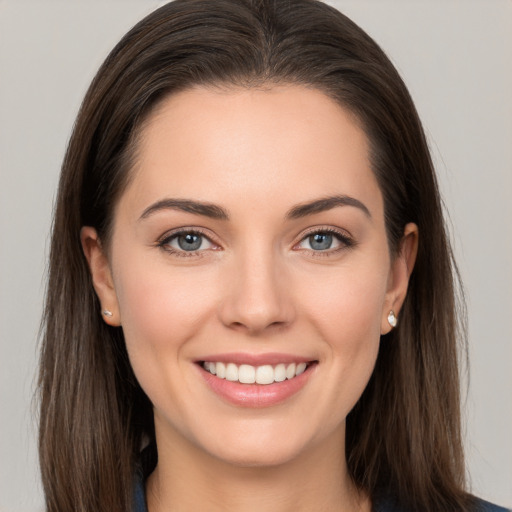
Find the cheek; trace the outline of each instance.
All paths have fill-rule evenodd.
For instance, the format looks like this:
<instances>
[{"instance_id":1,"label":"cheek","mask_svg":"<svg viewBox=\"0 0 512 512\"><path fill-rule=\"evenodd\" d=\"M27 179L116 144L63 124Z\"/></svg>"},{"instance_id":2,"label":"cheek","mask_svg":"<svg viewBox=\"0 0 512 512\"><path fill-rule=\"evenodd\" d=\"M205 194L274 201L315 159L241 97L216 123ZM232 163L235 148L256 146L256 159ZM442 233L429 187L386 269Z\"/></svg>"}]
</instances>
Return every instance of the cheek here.
<instances>
[{"instance_id":1,"label":"cheek","mask_svg":"<svg viewBox=\"0 0 512 512\"><path fill-rule=\"evenodd\" d=\"M202 275L199 269L186 269L179 272L165 264L146 264L143 258L139 259L127 256L119 262L114 280L119 303L122 327L129 356L134 370L140 381L144 380L146 374L150 374L168 376L171 365L178 364L178 355L182 350L186 350L187 343L203 327L213 307L214 294L209 292L212 286L207 275Z\"/></svg>"},{"instance_id":2,"label":"cheek","mask_svg":"<svg viewBox=\"0 0 512 512\"><path fill-rule=\"evenodd\" d=\"M175 270L164 263L147 265L142 258L126 256L118 267L115 282L127 352L136 378L157 411L164 411L168 422L185 432L188 405L187 398L191 396L193 385L190 381L190 372L187 367L192 359L191 353L199 333L211 319L215 297L213 279L197 268Z\"/></svg>"},{"instance_id":3,"label":"cheek","mask_svg":"<svg viewBox=\"0 0 512 512\"><path fill-rule=\"evenodd\" d=\"M365 339L380 339L381 318L386 296L388 275L384 265L363 265L357 268L348 266L330 274L323 280L314 279L304 283L304 287L298 295L304 297L303 306L305 311L309 311L311 321L317 325L319 331L324 332L325 338L335 344L336 340L352 343L357 347Z\"/></svg>"},{"instance_id":4,"label":"cheek","mask_svg":"<svg viewBox=\"0 0 512 512\"><path fill-rule=\"evenodd\" d=\"M135 334L138 339L143 334L143 339L155 340L167 337L172 338L177 329L184 328L191 328L200 323L201 312L211 306L211 294L206 293L209 287L207 274L196 268L183 269L179 271L162 262L146 262L144 258L131 257L127 256L121 260L117 266L118 271L114 277L116 292L120 307L122 324L125 331Z\"/></svg>"},{"instance_id":5,"label":"cheek","mask_svg":"<svg viewBox=\"0 0 512 512\"><path fill-rule=\"evenodd\" d=\"M359 268L345 269L330 277L321 288L310 283L308 295L303 289L302 297L308 297L307 302L303 302L303 316L320 336L323 346L323 354L332 376L331 387L326 386L323 406L327 408L328 402L338 404L332 410L336 410L340 418L345 418L362 394L373 371L379 348L382 312L387 288L387 272L377 270L387 267L372 265Z\"/></svg>"}]
</instances>

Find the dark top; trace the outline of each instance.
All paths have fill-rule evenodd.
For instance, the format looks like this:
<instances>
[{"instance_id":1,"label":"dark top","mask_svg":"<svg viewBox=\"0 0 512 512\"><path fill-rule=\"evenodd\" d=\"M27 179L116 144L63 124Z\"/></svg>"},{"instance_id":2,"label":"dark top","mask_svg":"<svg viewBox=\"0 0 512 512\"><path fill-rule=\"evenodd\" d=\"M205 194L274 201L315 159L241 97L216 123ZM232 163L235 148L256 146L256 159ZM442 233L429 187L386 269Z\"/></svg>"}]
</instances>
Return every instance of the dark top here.
<instances>
[{"instance_id":1,"label":"dark top","mask_svg":"<svg viewBox=\"0 0 512 512\"><path fill-rule=\"evenodd\" d=\"M142 454L141 468L137 475L135 488L134 501L134 512L147 512L144 483L146 479L154 468L156 464L156 456L147 448ZM393 503L393 499L382 499L374 501L373 512L414 512L402 509ZM478 499L475 508L469 512L512 512L512 509L507 509L490 503L483 500Z\"/></svg>"},{"instance_id":2,"label":"dark top","mask_svg":"<svg viewBox=\"0 0 512 512\"><path fill-rule=\"evenodd\" d=\"M134 512L147 512L143 482L140 478L137 482L135 492L135 503ZM512 511L482 500L478 500L477 505L473 512L510 512ZM390 500L384 500L374 504L373 512L412 512L397 508Z\"/></svg>"}]
</instances>

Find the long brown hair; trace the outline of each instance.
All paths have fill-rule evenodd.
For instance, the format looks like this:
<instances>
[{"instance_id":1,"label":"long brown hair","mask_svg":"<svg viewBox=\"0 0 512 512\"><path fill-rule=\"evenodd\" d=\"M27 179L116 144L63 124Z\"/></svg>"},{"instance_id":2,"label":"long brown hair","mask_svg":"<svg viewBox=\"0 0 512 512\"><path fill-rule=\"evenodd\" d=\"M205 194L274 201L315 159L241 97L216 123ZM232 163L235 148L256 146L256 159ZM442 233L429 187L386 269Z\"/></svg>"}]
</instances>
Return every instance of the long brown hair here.
<instances>
[{"instance_id":1,"label":"long brown hair","mask_svg":"<svg viewBox=\"0 0 512 512\"><path fill-rule=\"evenodd\" d=\"M103 243L108 246L114 206L127 185L141 124L155 105L165 96L194 85L235 85L245 87L282 83L302 84L322 91L358 116L370 142L372 166L384 198L386 225L391 253L396 255L406 222L416 222L420 235L418 257L397 328L382 338L376 368L363 395L347 419L346 452L350 474L357 486L374 497L389 495L400 505L419 511L466 511L471 498L464 492L464 468L460 429L459 379L457 359L458 325L455 296L454 266L444 224L437 184L423 129L408 91L392 64L375 42L343 14L315 0L176 0L153 12L129 31L107 58L93 81L82 104L63 163L54 218L40 366L40 461L47 506L49 512L110 512L131 510L133 478L143 437L155 440L151 404L137 383L127 357L122 330L103 323L79 237L81 226L95 226Z\"/></svg>"}]
</instances>

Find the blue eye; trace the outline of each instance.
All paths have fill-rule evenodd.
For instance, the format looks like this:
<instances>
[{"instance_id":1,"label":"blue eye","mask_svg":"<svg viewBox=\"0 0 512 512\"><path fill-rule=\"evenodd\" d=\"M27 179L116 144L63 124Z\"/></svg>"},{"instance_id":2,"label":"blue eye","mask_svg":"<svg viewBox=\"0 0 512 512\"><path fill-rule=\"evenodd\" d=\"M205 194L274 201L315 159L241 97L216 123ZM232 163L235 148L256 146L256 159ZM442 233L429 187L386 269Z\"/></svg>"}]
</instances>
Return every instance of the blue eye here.
<instances>
[{"instance_id":1,"label":"blue eye","mask_svg":"<svg viewBox=\"0 0 512 512\"><path fill-rule=\"evenodd\" d=\"M318 252L326 252L353 246L354 242L346 235L336 232L323 230L323 231L319 230L308 235L298 244L297 248Z\"/></svg>"},{"instance_id":2,"label":"blue eye","mask_svg":"<svg viewBox=\"0 0 512 512\"><path fill-rule=\"evenodd\" d=\"M192 253L213 248L214 245L206 236L199 232L193 231L184 231L182 232L176 233L166 238L159 243L160 246L169 251L177 253L183 253L185 252Z\"/></svg>"},{"instance_id":3,"label":"blue eye","mask_svg":"<svg viewBox=\"0 0 512 512\"><path fill-rule=\"evenodd\" d=\"M195 251L201 248L201 246L203 243L203 237L194 233L188 233L181 235L177 236L175 239L180 249L187 251Z\"/></svg>"},{"instance_id":4,"label":"blue eye","mask_svg":"<svg viewBox=\"0 0 512 512\"><path fill-rule=\"evenodd\" d=\"M326 233L317 233L308 237L308 241L310 246L313 250L326 250L332 248L333 240L333 235Z\"/></svg>"}]
</instances>

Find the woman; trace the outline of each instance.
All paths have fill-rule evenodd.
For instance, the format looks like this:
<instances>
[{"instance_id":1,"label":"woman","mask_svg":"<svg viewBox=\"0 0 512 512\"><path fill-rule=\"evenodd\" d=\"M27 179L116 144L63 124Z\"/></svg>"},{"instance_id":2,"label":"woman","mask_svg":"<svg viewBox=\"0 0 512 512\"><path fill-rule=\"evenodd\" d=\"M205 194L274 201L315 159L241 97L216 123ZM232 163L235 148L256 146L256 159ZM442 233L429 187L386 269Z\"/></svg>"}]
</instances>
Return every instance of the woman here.
<instances>
[{"instance_id":1,"label":"woman","mask_svg":"<svg viewBox=\"0 0 512 512\"><path fill-rule=\"evenodd\" d=\"M78 117L63 166L55 215L40 379L41 399L40 456L48 510L255 510L500 510L466 494L460 430L456 319L451 254L446 237L434 173L421 125L407 90L389 60L365 33L337 11L316 1L182 0L165 5L134 27L113 50L93 81Z\"/></svg>"}]
</instances>

